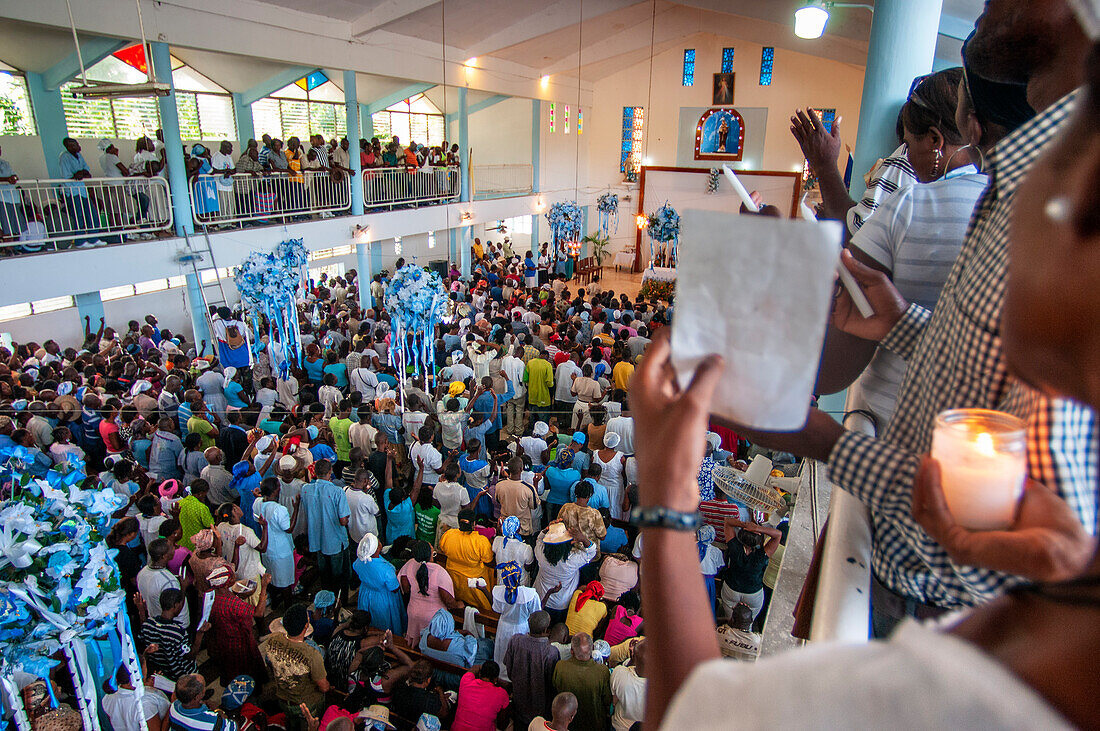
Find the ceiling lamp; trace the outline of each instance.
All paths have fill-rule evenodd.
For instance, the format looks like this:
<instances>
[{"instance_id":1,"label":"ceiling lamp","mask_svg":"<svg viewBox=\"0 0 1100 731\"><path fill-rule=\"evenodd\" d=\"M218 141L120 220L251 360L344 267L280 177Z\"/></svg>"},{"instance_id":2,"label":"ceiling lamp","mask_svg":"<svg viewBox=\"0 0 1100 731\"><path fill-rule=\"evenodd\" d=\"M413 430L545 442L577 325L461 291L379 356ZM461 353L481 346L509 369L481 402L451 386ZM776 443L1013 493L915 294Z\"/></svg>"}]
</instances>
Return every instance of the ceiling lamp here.
<instances>
[{"instance_id":1,"label":"ceiling lamp","mask_svg":"<svg viewBox=\"0 0 1100 731\"><path fill-rule=\"evenodd\" d=\"M822 36L830 17L830 9L835 8L864 8L873 12L873 7L867 4L835 2L824 0L810 0L802 5L795 13L795 22L794 31L796 36L805 39L816 39Z\"/></svg>"}]
</instances>

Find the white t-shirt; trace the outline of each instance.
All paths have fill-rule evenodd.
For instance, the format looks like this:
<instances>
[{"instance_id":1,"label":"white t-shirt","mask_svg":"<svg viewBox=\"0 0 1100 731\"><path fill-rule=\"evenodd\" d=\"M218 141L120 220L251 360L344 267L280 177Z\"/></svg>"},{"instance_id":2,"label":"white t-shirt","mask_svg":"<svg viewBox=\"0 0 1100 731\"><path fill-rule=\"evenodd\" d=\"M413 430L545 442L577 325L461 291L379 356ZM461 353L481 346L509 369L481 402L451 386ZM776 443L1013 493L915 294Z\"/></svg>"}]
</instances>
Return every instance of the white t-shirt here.
<instances>
[{"instance_id":1,"label":"white t-shirt","mask_svg":"<svg viewBox=\"0 0 1100 731\"><path fill-rule=\"evenodd\" d=\"M145 731L146 726L145 722L158 716L162 719L166 718L171 704L163 692L154 688L146 687L140 699L136 696L135 690L121 688L115 692L105 695L102 700L102 707L111 722L111 728L115 731Z\"/></svg>"},{"instance_id":2,"label":"white t-shirt","mask_svg":"<svg viewBox=\"0 0 1100 731\"><path fill-rule=\"evenodd\" d=\"M110 178L120 178L124 176L118 165L121 161L117 154L110 154L105 152L99 157L99 162L105 177Z\"/></svg>"},{"instance_id":3,"label":"white t-shirt","mask_svg":"<svg viewBox=\"0 0 1100 731\"><path fill-rule=\"evenodd\" d=\"M159 538L159 528L168 518L164 515L157 515L147 517L143 515L138 515L139 529L143 543L147 548L151 542Z\"/></svg>"},{"instance_id":4,"label":"white t-shirt","mask_svg":"<svg viewBox=\"0 0 1100 731\"><path fill-rule=\"evenodd\" d=\"M410 443L416 440L418 436L420 428L426 423L427 417L427 413L422 411L406 411L402 416L402 422L405 429L405 434L406 442ZM415 469L415 460L413 466Z\"/></svg>"},{"instance_id":5,"label":"white t-shirt","mask_svg":"<svg viewBox=\"0 0 1100 731\"><path fill-rule=\"evenodd\" d=\"M377 519L380 509L374 496L369 493L345 486L344 490L346 495L350 513L348 525L348 531L353 542L357 545L367 533L378 535Z\"/></svg>"},{"instance_id":6,"label":"white t-shirt","mask_svg":"<svg viewBox=\"0 0 1100 731\"><path fill-rule=\"evenodd\" d=\"M150 162L156 163L160 163L161 159L158 153L147 151L136 152L130 167L131 173L137 175L143 176L146 171L146 164Z\"/></svg>"},{"instance_id":7,"label":"white t-shirt","mask_svg":"<svg viewBox=\"0 0 1100 731\"><path fill-rule=\"evenodd\" d=\"M433 492L434 499L439 502L441 510L439 520L450 528L458 528L457 516L459 511L470 502L470 497L465 487L458 483L447 482L446 480L439 480Z\"/></svg>"},{"instance_id":8,"label":"white t-shirt","mask_svg":"<svg viewBox=\"0 0 1100 731\"><path fill-rule=\"evenodd\" d=\"M724 657L752 662L759 656L761 640L761 634L740 630L724 624L717 628L717 633L720 650Z\"/></svg>"},{"instance_id":9,"label":"white t-shirt","mask_svg":"<svg viewBox=\"0 0 1100 731\"><path fill-rule=\"evenodd\" d=\"M358 447L362 450L364 455L369 455L374 448L377 429L368 423L353 423L349 428L349 441L353 447Z\"/></svg>"},{"instance_id":10,"label":"white t-shirt","mask_svg":"<svg viewBox=\"0 0 1100 731\"><path fill-rule=\"evenodd\" d=\"M567 360L559 364L556 369L555 378L555 399L567 403L575 403L578 397L572 393L573 380L572 375L582 376L582 369L571 360Z\"/></svg>"},{"instance_id":11,"label":"white t-shirt","mask_svg":"<svg viewBox=\"0 0 1100 731\"><path fill-rule=\"evenodd\" d=\"M607 421L606 433L617 433L620 437L620 442L616 449L625 455L634 455L634 422L632 417L624 416L617 416Z\"/></svg>"},{"instance_id":12,"label":"white t-shirt","mask_svg":"<svg viewBox=\"0 0 1100 731\"><path fill-rule=\"evenodd\" d=\"M514 398L518 399L522 397L526 394L526 389L523 379L525 369L525 365L522 359L509 355L503 358L501 364L501 370L511 383L515 392Z\"/></svg>"},{"instance_id":13,"label":"white t-shirt","mask_svg":"<svg viewBox=\"0 0 1100 731\"><path fill-rule=\"evenodd\" d=\"M422 456L424 463L423 485L435 485L440 479L439 471L442 467L442 455L431 443L416 442L409 451L409 457L414 473L417 468L417 458Z\"/></svg>"},{"instance_id":14,"label":"white t-shirt","mask_svg":"<svg viewBox=\"0 0 1100 731\"><path fill-rule=\"evenodd\" d=\"M532 465L542 465L542 455L548 448L547 442L543 438L532 436L524 436L519 441L519 446L527 456L531 459Z\"/></svg>"},{"instance_id":15,"label":"white t-shirt","mask_svg":"<svg viewBox=\"0 0 1100 731\"><path fill-rule=\"evenodd\" d=\"M611 690L613 695L615 709L611 719L613 728L617 731L629 731L633 724L644 719L646 687L646 679L638 676L634 666L620 665L612 670L610 678Z\"/></svg>"},{"instance_id":16,"label":"white t-shirt","mask_svg":"<svg viewBox=\"0 0 1100 731\"><path fill-rule=\"evenodd\" d=\"M232 157L224 154L219 151L212 151L211 156L211 164L214 170L230 170L235 168L235 163ZM234 187L232 175L228 176L222 175L218 175L215 179L218 189L225 192L232 191Z\"/></svg>"},{"instance_id":17,"label":"white t-shirt","mask_svg":"<svg viewBox=\"0 0 1100 731\"><path fill-rule=\"evenodd\" d=\"M442 428L441 440L445 448L453 450L461 447L463 436L463 428L469 418L469 414L463 410L455 412L441 411L437 414Z\"/></svg>"},{"instance_id":18,"label":"white t-shirt","mask_svg":"<svg viewBox=\"0 0 1100 731\"><path fill-rule=\"evenodd\" d=\"M539 565L536 588L540 595L544 595L560 582L563 587L544 601L544 608L559 610L567 609L573 593L577 589L580 569L594 558L598 549L598 544L593 543L581 551L574 548L567 557L556 564L550 564L546 559L543 549L543 543L541 535L536 544L535 554Z\"/></svg>"},{"instance_id":19,"label":"white t-shirt","mask_svg":"<svg viewBox=\"0 0 1100 731\"><path fill-rule=\"evenodd\" d=\"M231 562L236 548L235 543L238 536L245 537L245 543L239 547L237 568L236 573L239 580L257 580L267 571L260 561L261 555L257 549L260 544L260 540L251 528L243 524L234 525L224 522L217 525L217 530L221 537L223 558Z\"/></svg>"},{"instance_id":20,"label":"white t-shirt","mask_svg":"<svg viewBox=\"0 0 1100 731\"><path fill-rule=\"evenodd\" d=\"M1027 729L1073 729L1053 707L1002 665L971 644L910 620L900 626L890 639L857 646L823 643L748 664L715 659L697 668L678 691L660 727L667 730L728 728L734 717L738 729L775 729L813 726L817 728L878 729L885 724L900 729L934 728ZM783 688L782 703L775 697L776 688Z\"/></svg>"}]
</instances>

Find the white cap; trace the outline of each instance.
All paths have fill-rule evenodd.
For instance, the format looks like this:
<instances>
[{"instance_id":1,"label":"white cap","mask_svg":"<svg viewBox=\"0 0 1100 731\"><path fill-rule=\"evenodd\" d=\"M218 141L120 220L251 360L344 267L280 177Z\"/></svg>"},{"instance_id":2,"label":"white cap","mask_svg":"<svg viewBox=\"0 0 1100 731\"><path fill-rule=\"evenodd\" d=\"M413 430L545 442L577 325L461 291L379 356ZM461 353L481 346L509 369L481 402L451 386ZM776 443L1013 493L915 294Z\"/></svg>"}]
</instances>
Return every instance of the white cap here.
<instances>
[{"instance_id":1,"label":"white cap","mask_svg":"<svg viewBox=\"0 0 1100 731\"><path fill-rule=\"evenodd\" d=\"M549 427L547 423L542 421L538 421L534 424L533 431L534 435L541 438L549 433Z\"/></svg>"}]
</instances>

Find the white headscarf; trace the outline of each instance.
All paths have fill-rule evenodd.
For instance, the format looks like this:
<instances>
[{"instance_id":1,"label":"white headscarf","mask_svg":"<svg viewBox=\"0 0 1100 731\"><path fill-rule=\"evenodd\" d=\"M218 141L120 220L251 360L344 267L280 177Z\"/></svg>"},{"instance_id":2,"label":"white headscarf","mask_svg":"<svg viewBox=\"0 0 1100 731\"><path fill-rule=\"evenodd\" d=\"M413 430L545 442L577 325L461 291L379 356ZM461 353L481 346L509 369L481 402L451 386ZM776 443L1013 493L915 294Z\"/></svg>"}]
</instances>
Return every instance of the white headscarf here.
<instances>
[{"instance_id":1,"label":"white headscarf","mask_svg":"<svg viewBox=\"0 0 1100 731\"><path fill-rule=\"evenodd\" d=\"M223 388L228 386L233 379L237 372L237 369L234 367L226 367L223 371L224 380L223 383Z\"/></svg>"},{"instance_id":2,"label":"white headscarf","mask_svg":"<svg viewBox=\"0 0 1100 731\"><path fill-rule=\"evenodd\" d=\"M357 550L357 558L365 563L370 562L373 558L379 547L379 539L373 534L367 533L359 543Z\"/></svg>"}]
</instances>

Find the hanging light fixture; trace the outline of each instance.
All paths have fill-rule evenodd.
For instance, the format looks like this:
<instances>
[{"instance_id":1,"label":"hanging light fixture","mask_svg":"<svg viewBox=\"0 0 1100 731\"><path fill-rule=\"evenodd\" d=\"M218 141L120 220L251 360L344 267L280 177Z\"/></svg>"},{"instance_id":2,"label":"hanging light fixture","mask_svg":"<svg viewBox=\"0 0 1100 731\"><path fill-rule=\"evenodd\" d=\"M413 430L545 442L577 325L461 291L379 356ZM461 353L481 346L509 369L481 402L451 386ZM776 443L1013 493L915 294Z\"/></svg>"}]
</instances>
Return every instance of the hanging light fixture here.
<instances>
[{"instance_id":1,"label":"hanging light fixture","mask_svg":"<svg viewBox=\"0 0 1100 731\"><path fill-rule=\"evenodd\" d=\"M830 10L834 8L863 8L873 12L873 7L867 4L835 2L824 0L807 0L795 13L795 20L794 31L796 36L805 39L817 39L823 35L830 17Z\"/></svg>"}]
</instances>

